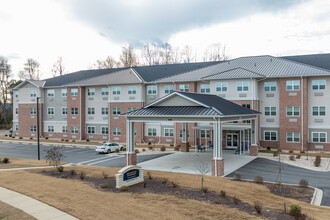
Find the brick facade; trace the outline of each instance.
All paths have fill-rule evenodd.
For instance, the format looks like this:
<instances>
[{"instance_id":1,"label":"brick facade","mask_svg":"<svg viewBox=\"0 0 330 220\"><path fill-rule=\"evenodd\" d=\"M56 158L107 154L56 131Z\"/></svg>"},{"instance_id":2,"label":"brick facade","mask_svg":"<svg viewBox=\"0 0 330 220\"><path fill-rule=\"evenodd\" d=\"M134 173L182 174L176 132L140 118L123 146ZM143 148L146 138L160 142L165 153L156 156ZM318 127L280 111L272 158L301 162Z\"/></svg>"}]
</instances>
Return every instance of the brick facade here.
<instances>
[{"instance_id":1,"label":"brick facade","mask_svg":"<svg viewBox=\"0 0 330 220\"><path fill-rule=\"evenodd\" d=\"M18 136L27 138L30 137L37 137L37 133L35 132L31 132L30 130L30 126L35 125L37 126L37 114L30 115L30 109L33 108L37 108L37 104L19 104L18 107L18 113L19 130L14 132L16 133L14 134L18 133ZM40 136L43 136L43 113L42 115L43 109L43 104L39 104L40 124Z\"/></svg>"}]
</instances>

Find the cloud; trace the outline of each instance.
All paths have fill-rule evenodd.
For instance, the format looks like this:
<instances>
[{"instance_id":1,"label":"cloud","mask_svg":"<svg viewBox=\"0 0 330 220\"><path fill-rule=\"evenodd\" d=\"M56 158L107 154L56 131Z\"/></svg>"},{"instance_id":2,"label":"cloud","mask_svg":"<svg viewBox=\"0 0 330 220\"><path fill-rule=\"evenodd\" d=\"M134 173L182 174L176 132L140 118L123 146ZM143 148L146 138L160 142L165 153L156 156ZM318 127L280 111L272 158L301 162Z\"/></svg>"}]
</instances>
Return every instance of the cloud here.
<instances>
[{"instance_id":1,"label":"cloud","mask_svg":"<svg viewBox=\"0 0 330 220\"><path fill-rule=\"evenodd\" d=\"M129 43L136 46L140 46L147 42L163 42L168 40L170 36L178 32L200 27L204 27L210 25L242 18L246 16L264 12L278 12L297 5L308 0L283 0L279 1L269 0L230 0L164 0L92 0L61 0L61 3L75 16L79 19L84 21L97 30L100 35L110 39L118 43Z\"/></svg>"}]
</instances>

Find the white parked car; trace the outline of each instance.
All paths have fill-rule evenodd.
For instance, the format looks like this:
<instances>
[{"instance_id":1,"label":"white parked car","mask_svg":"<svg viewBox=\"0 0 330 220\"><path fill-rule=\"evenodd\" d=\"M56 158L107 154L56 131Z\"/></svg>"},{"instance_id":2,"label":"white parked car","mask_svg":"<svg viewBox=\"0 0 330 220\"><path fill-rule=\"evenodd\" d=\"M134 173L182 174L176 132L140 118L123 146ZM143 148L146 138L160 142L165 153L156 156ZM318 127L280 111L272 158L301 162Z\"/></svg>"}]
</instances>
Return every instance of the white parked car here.
<instances>
[{"instance_id":1,"label":"white parked car","mask_svg":"<svg viewBox=\"0 0 330 220\"><path fill-rule=\"evenodd\" d=\"M120 145L116 143L105 143L101 145L96 147L96 152L103 153L108 153L108 154L112 152L115 152L116 150L117 149L121 151L123 150L123 145Z\"/></svg>"}]
</instances>

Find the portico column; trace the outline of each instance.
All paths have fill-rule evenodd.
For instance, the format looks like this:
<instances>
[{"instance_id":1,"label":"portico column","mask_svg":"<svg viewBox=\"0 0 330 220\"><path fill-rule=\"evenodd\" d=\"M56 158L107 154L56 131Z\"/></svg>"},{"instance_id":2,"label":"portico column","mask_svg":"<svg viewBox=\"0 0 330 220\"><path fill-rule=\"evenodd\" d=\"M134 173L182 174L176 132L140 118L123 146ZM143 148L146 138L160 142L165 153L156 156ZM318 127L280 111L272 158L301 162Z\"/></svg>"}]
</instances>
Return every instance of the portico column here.
<instances>
[{"instance_id":1,"label":"portico column","mask_svg":"<svg viewBox=\"0 0 330 220\"><path fill-rule=\"evenodd\" d=\"M257 146L258 138L258 127L257 118L252 120L251 131L252 131L251 134L251 141L250 152L250 156L257 156L258 154L258 144Z\"/></svg>"},{"instance_id":2,"label":"portico column","mask_svg":"<svg viewBox=\"0 0 330 220\"><path fill-rule=\"evenodd\" d=\"M126 148L125 161L125 165L127 166L132 165L136 165L137 162L136 157L135 149L134 132L134 122L131 121L127 119L126 126Z\"/></svg>"},{"instance_id":3,"label":"portico column","mask_svg":"<svg viewBox=\"0 0 330 220\"><path fill-rule=\"evenodd\" d=\"M189 152L189 141L188 143L187 133L188 127L186 122L183 122L182 127L182 139L181 152Z\"/></svg>"},{"instance_id":4,"label":"portico column","mask_svg":"<svg viewBox=\"0 0 330 220\"><path fill-rule=\"evenodd\" d=\"M212 169L212 175L215 176L223 176L224 174L224 160L222 157L222 129L221 125L220 120L217 120L213 125L213 129L214 133L213 138L213 150Z\"/></svg>"}]
</instances>

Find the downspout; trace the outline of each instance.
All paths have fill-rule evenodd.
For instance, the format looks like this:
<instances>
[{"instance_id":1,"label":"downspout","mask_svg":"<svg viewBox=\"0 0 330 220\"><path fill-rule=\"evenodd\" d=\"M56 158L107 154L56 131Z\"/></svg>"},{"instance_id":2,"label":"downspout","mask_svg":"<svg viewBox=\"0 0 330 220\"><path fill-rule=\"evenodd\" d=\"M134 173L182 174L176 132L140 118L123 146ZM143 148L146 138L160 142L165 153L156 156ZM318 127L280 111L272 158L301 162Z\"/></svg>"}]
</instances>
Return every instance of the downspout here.
<instances>
[{"instance_id":1,"label":"downspout","mask_svg":"<svg viewBox=\"0 0 330 220\"><path fill-rule=\"evenodd\" d=\"M110 94L110 86L108 83L107 87L108 85L108 99L107 103L108 111L108 142L111 142L111 137L110 139L111 135L110 123L111 119L111 112L110 103L111 99Z\"/></svg>"},{"instance_id":2,"label":"downspout","mask_svg":"<svg viewBox=\"0 0 330 220\"><path fill-rule=\"evenodd\" d=\"M82 91L80 86L78 86L80 90L80 142L82 139L82 119L81 121L82 117L82 102L81 104L82 98Z\"/></svg>"},{"instance_id":3,"label":"downspout","mask_svg":"<svg viewBox=\"0 0 330 220\"><path fill-rule=\"evenodd\" d=\"M303 116L304 118L303 103L304 94L303 91L303 78L301 75L301 135L302 133L301 137L302 135L301 140L301 150L305 150L303 149L304 143L303 145L304 141L304 135L303 131L304 123Z\"/></svg>"}]
</instances>

